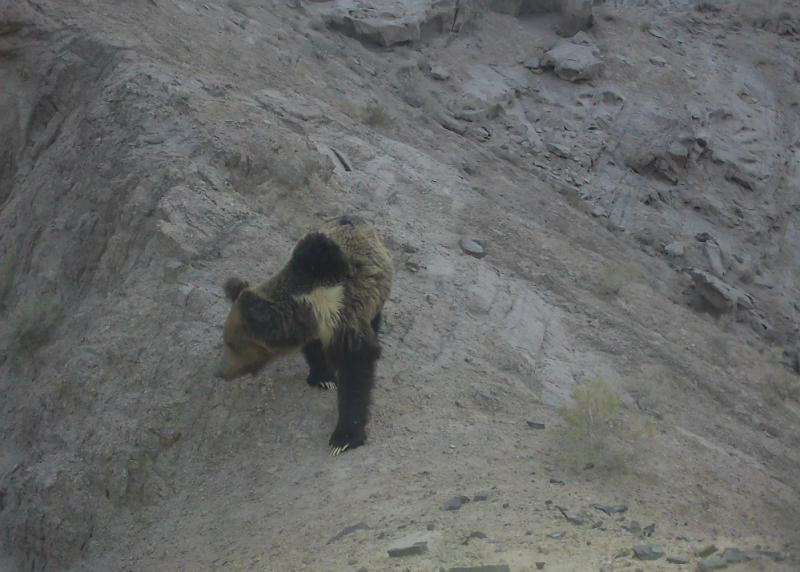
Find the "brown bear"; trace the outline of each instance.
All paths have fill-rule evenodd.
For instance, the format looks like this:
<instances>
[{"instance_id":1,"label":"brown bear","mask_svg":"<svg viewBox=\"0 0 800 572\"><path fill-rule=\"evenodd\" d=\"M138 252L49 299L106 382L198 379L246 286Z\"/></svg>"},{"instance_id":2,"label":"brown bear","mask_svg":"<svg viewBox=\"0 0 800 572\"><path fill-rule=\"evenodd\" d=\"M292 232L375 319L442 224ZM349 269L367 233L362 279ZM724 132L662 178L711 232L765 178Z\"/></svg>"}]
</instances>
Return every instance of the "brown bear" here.
<instances>
[{"instance_id":1,"label":"brown bear","mask_svg":"<svg viewBox=\"0 0 800 572\"><path fill-rule=\"evenodd\" d=\"M311 387L337 388L338 422L329 442L333 456L364 444L376 363L382 353L377 334L380 326L382 309L389 295L394 272L392 259L379 232L371 223L354 216L344 216L325 222L319 229L306 235L297 243L287 264L269 280L253 287L239 278L228 278L223 290L233 305L224 326L223 355L215 376L230 380L248 373L254 375L276 358L301 350L311 370L306 380Z\"/></svg>"}]
</instances>

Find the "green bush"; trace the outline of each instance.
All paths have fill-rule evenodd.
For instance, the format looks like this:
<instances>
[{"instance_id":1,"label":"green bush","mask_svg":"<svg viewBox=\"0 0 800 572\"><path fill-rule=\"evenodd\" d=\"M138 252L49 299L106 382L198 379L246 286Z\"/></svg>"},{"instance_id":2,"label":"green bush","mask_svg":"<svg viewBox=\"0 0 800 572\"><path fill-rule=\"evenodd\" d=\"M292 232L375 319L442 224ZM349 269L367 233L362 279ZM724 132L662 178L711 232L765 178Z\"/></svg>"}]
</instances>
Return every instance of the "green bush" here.
<instances>
[{"instance_id":1,"label":"green bush","mask_svg":"<svg viewBox=\"0 0 800 572\"><path fill-rule=\"evenodd\" d=\"M600 377L586 382L574 388L570 395L575 404L561 406L556 410L565 423L561 435L563 445L562 450L568 463L578 468L591 463L597 467L616 470L626 470L637 464L641 459L642 454L648 452L652 447L655 435L655 424L652 419L624 410L621 406L619 395L610 384Z\"/></svg>"}]
</instances>

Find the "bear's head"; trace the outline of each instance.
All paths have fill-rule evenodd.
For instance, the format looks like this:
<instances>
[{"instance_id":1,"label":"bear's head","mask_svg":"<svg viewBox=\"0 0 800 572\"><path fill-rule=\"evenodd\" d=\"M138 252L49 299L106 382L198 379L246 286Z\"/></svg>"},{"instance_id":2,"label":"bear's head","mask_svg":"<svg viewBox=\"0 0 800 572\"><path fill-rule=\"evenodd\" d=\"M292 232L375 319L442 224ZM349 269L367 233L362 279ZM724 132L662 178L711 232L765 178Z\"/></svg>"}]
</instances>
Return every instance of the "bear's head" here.
<instances>
[{"instance_id":1,"label":"bear's head","mask_svg":"<svg viewBox=\"0 0 800 572\"><path fill-rule=\"evenodd\" d=\"M283 325L285 318L277 307L269 301L263 299L249 287L248 283L238 278L230 278L224 285L225 296L233 303L223 330L224 347L220 363L214 372L214 376L227 380L231 380L247 374L255 375L265 366L275 359L297 349L297 342L284 334L287 329Z\"/></svg>"}]
</instances>

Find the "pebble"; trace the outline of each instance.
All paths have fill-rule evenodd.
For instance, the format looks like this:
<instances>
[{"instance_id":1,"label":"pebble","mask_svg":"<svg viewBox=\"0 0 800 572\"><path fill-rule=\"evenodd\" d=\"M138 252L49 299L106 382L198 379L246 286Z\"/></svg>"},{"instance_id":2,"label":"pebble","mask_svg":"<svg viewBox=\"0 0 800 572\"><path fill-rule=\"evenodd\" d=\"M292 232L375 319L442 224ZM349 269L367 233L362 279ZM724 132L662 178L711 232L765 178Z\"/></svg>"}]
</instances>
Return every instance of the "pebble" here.
<instances>
[{"instance_id":1,"label":"pebble","mask_svg":"<svg viewBox=\"0 0 800 572\"><path fill-rule=\"evenodd\" d=\"M638 545L633 547L632 549L636 558L647 561L656 560L664 556L664 551L661 544L651 544L647 545Z\"/></svg>"},{"instance_id":2,"label":"pebble","mask_svg":"<svg viewBox=\"0 0 800 572\"><path fill-rule=\"evenodd\" d=\"M476 493L473 500L477 502L480 501L484 501L488 500L489 492L483 491L479 491L481 492Z\"/></svg>"},{"instance_id":3,"label":"pebble","mask_svg":"<svg viewBox=\"0 0 800 572\"><path fill-rule=\"evenodd\" d=\"M633 519L627 527L628 532L632 534L638 534L642 532L642 528L639 522Z\"/></svg>"},{"instance_id":4,"label":"pebble","mask_svg":"<svg viewBox=\"0 0 800 572\"><path fill-rule=\"evenodd\" d=\"M475 539L485 539L488 537L485 533L478 531L472 533L464 540L463 545L468 545L470 540Z\"/></svg>"},{"instance_id":5,"label":"pebble","mask_svg":"<svg viewBox=\"0 0 800 572\"><path fill-rule=\"evenodd\" d=\"M388 550L388 555L393 558L400 557L423 554L428 552L427 542L417 542L412 545L404 547L396 548Z\"/></svg>"},{"instance_id":6,"label":"pebble","mask_svg":"<svg viewBox=\"0 0 800 572\"><path fill-rule=\"evenodd\" d=\"M432 64L430 74L434 79L442 81L449 79L450 75L449 71L441 65L437 64Z\"/></svg>"},{"instance_id":7,"label":"pebble","mask_svg":"<svg viewBox=\"0 0 800 572\"><path fill-rule=\"evenodd\" d=\"M720 556L725 559L729 562L742 562L746 560L746 556L744 552L736 548L726 548Z\"/></svg>"},{"instance_id":8,"label":"pebble","mask_svg":"<svg viewBox=\"0 0 800 572\"><path fill-rule=\"evenodd\" d=\"M652 524L644 528L642 532L643 532L644 536L648 536L646 537L652 536L655 530L655 523Z\"/></svg>"},{"instance_id":9,"label":"pebble","mask_svg":"<svg viewBox=\"0 0 800 572\"><path fill-rule=\"evenodd\" d=\"M469 501L469 497L461 496L459 497L455 497L445 502L442 508L446 511L456 511L460 509L462 505Z\"/></svg>"},{"instance_id":10,"label":"pebble","mask_svg":"<svg viewBox=\"0 0 800 572\"><path fill-rule=\"evenodd\" d=\"M674 258L683 257L684 253L684 247L682 243L678 242L674 242L669 244L664 247L665 254L669 256Z\"/></svg>"},{"instance_id":11,"label":"pebble","mask_svg":"<svg viewBox=\"0 0 800 572\"><path fill-rule=\"evenodd\" d=\"M698 561L697 566L697 572L704 572L718 569L726 567L728 563L726 559L719 557L711 557Z\"/></svg>"},{"instance_id":12,"label":"pebble","mask_svg":"<svg viewBox=\"0 0 800 572\"><path fill-rule=\"evenodd\" d=\"M537 570L541 570L544 568L546 563L537 561L535 563Z\"/></svg>"},{"instance_id":13,"label":"pebble","mask_svg":"<svg viewBox=\"0 0 800 572\"><path fill-rule=\"evenodd\" d=\"M476 258L483 258L486 254L485 250L478 240L470 237L462 237L459 241L459 245L464 253L468 254Z\"/></svg>"},{"instance_id":14,"label":"pebble","mask_svg":"<svg viewBox=\"0 0 800 572\"><path fill-rule=\"evenodd\" d=\"M567 158L571 157L572 153L569 147L558 143L550 142L545 145L549 151L558 156L563 158Z\"/></svg>"},{"instance_id":15,"label":"pebble","mask_svg":"<svg viewBox=\"0 0 800 572\"><path fill-rule=\"evenodd\" d=\"M565 537L566 535L566 531L556 531L558 532L554 532L547 535L550 538L557 539L561 539Z\"/></svg>"},{"instance_id":16,"label":"pebble","mask_svg":"<svg viewBox=\"0 0 800 572\"><path fill-rule=\"evenodd\" d=\"M565 485L565 482L561 480L553 478L551 478L549 482L552 484L563 485L561 486Z\"/></svg>"},{"instance_id":17,"label":"pebble","mask_svg":"<svg viewBox=\"0 0 800 572\"><path fill-rule=\"evenodd\" d=\"M528 420L530 421L526 421L527 425L532 428L537 429L545 429L545 424L540 422L532 421Z\"/></svg>"},{"instance_id":18,"label":"pebble","mask_svg":"<svg viewBox=\"0 0 800 572\"><path fill-rule=\"evenodd\" d=\"M716 546L712 544L700 550L696 551L695 555L700 558L704 558L709 556L713 554L718 550Z\"/></svg>"},{"instance_id":19,"label":"pebble","mask_svg":"<svg viewBox=\"0 0 800 572\"><path fill-rule=\"evenodd\" d=\"M682 557L671 556L666 559L668 563L684 565L689 563L690 562L688 558Z\"/></svg>"},{"instance_id":20,"label":"pebble","mask_svg":"<svg viewBox=\"0 0 800 572\"><path fill-rule=\"evenodd\" d=\"M652 56L654 57L650 57L650 61L655 65L661 67L665 66L668 62L663 58L659 56Z\"/></svg>"},{"instance_id":21,"label":"pebble","mask_svg":"<svg viewBox=\"0 0 800 572\"><path fill-rule=\"evenodd\" d=\"M602 511L611 516L617 513L625 513L629 508L625 505L613 505L613 506L597 504L592 504L591 507L595 508Z\"/></svg>"},{"instance_id":22,"label":"pebble","mask_svg":"<svg viewBox=\"0 0 800 572\"><path fill-rule=\"evenodd\" d=\"M561 512L566 519L572 524L577 525L582 525L586 523L585 519L563 507L558 507Z\"/></svg>"}]
</instances>

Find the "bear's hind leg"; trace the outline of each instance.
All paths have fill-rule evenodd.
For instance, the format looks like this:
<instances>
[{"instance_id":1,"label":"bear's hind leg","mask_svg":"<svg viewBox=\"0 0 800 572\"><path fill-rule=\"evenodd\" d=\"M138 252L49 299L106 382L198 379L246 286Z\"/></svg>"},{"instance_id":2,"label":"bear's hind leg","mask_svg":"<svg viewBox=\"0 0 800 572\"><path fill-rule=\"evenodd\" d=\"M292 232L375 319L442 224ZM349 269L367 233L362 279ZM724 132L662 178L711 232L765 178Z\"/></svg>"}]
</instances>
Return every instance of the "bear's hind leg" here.
<instances>
[{"instance_id":1,"label":"bear's hind leg","mask_svg":"<svg viewBox=\"0 0 800 572\"><path fill-rule=\"evenodd\" d=\"M302 348L302 352L304 355L310 370L310 372L306 380L309 386L325 389L332 389L336 388L336 380L335 371L329 366L320 340L314 340Z\"/></svg>"},{"instance_id":2,"label":"bear's hind leg","mask_svg":"<svg viewBox=\"0 0 800 572\"><path fill-rule=\"evenodd\" d=\"M366 440L366 426L368 419L371 394L374 384L374 377L377 360L380 356L381 351L377 338L373 335L355 345L358 347L344 352L340 369L337 394L338 402L338 423L329 441L331 455L337 455L345 450L352 449L364 444Z\"/></svg>"}]
</instances>

